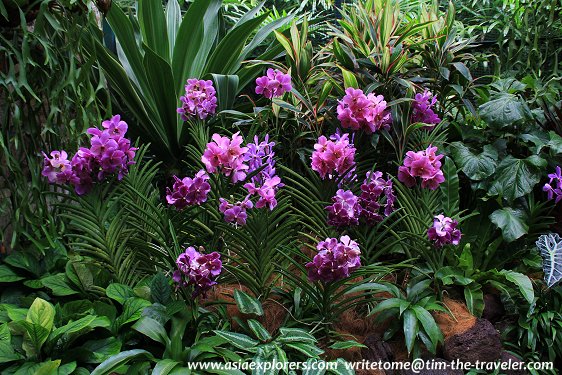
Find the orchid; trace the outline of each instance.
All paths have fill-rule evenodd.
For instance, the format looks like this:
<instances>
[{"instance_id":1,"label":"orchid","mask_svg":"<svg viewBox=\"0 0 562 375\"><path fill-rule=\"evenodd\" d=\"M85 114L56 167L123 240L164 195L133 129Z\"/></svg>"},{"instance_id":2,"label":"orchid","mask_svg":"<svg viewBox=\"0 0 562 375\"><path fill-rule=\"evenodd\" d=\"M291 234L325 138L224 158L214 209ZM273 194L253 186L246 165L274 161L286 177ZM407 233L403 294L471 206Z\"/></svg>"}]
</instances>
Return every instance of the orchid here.
<instances>
[{"instance_id":1,"label":"orchid","mask_svg":"<svg viewBox=\"0 0 562 375\"><path fill-rule=\"evenodd\" d=\"M352 176L355 165L355 154L356 150L353 144L349 139L349 134L340 135L336 133L328 139L324 136L320 136L317 142L314 146L314 151L311 158L312 161L311 166L314 171L317 171L322 179L327 177L331 179L336 172L341 176Z\"/></svg>"},{"instance_id":2,"label":"orchid","mask_svg":"<svg viewBox=\"0 0 562 375\"><path fill-rule=\"evenodd\" d=\"M174 176L174 183L172 189L167 188L167 192L166 199L169 204L174 206L178 209L182 209L188 206L195 205L199 205L206 202L208 193L210 192L211 188L210 184L208 183L209 177L204 170L200 170L193 178L187 177L180 179L176 176Z\"/></svg>"},{"instance_id":3,"label":"orchid","mask_svg":"<svg viewBox=\"0 0 562 375\"><path fill-rule=\"evenodd\" d=\"M422 180L421 187L433 190L437 189L440 184L445 181L440 162L444 155L436 155L437 147L430 146L425 150L416 152L408 151L404 160L403 166L400 166L398 172L398 179L408 187L413 187L416 183L416 176Z\"/></svg>"},{"instance_id":4,"label":"orchid","mask_svg":"<svg viewBox=\"0 0 562 375\"><path fill-rule=\"evenodd\" d=\"M458 223L457 221L443 215L437 215L434 219L432 227L429 228L427 233L430 241L433 241L436 247L441 247L448 244L458 245L460 241L461 237L461 233L459 229L457 229Z\"/></svg>"},{"instance_id":5,"label":"orchid","mask_svg":"<svg viewBox=\"0 0 562 375\"><path fill-rule=\"evenodd\" d=\"M441 119L434 112L432 108L437 102L437 98L433 94L427 90L422 93L417 93L412 104L412 112L411 121L415 123L416 122L424 123L432 126L441 122Z\"/></svg>"},{"instance_id":6,"label":"orchid","mask_svg":"<svg viewBox=\"0 0 562 375\"><path fill-rule=\"evenodd\" d=\"M338 238L329 238L318 243L317 247L318 253L314 256L313 260L305 265L308 271L308 278L312 281L321 281L325 283L340 280L350 276L350 273L356 270L361 266L360 259L361 252L357 243L348 236L342 236L338 242Z\"/></svg>"},{"instance_id":7,"label":"orchid","mask_svg":"<svg viewBox=\"0 0 562 375\"><path fill-rule=\"evenodd\" d=\"M561 202L562 198L562 174L561 167L557 165L555 172L556 173L548 174L550 181L543 186L543 191L547 192L548 199L550 200L555 199L555 203Z\"/></svg>"},{"instance_id":8,"label":"orchid","mask_svg":"<svg viewBox=\"0 0 562 375\"><path fill-rule=\"evenodd\" d=\"M382 95L376 95L372 93L365 95L362 90L350 87L345 90L346 94L337 107L338 118L344 128L348 128L355 131L362 130L368 133L373 133L381 129L389 130L392 121L390 112L387 108L387 103Z\"/></svg>"},{"instance_id":9,"label":"orchid","mask_svg":"<svg viewBox=\"0 0 562 375\"><path fill-rule=\"evenodd\" d=\"M202 120L215 113L217 105L216 91L211 80L198 80L193 78L187 80L187 85L185 85L185 95L179 98L182 103L181 107L176 110L180 114L183 121L187 121L192 118L198 118Z\"/></svg>"},{"instance_id":10,"label":"orchid","mask_svg":"<svg viewBox=\"0 0 562 375\"><path fill-rule=\"evenodd\" d=\"M173 280L180 286L194 286L193 296L195 297L204 293L213 286L217 284L215 280L222 271L222 264L219 253L215 252L207 254L203 254L199 252L193 247L187 247L184 253L180 254L176 261L177 269L173 274Z\"/></svg>"},{"instance_id":11,"label":"orchid","mask_svg":"<svg viewBox=\"0 0 562 375\"><path fill-rule=\"evenodd\" d=\"M291 91L292 87L291 82L291 75L283 73L277 69L269 68L265 76L260 77L256 79L256 86L255 90L256 94L260 94L270 99L274 97L278 97L283 95L285 93Z\"/></svg>"}]
</instances>

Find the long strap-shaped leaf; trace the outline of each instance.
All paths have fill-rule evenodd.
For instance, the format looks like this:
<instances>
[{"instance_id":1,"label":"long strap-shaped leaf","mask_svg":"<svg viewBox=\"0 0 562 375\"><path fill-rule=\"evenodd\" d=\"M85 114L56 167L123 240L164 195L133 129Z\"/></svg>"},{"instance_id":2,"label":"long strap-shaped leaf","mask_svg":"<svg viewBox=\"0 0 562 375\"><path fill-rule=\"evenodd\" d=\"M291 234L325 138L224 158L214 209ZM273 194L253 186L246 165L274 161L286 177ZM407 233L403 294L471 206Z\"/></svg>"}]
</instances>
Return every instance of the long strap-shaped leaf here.
<instances>
[{"instance_id":1,"label":"long strap-shaped leaf","mask_svg":"<svg viewBox=\"0 0 562 375\"><path fill-rule=\"evenodd\" d=\"M140 0L139 5L138 16L140 29L142 34L144 43L166 61L171 61L170 56L168 39L166 18L163 9L161 0Z\"/></svg>"}]
</instances>

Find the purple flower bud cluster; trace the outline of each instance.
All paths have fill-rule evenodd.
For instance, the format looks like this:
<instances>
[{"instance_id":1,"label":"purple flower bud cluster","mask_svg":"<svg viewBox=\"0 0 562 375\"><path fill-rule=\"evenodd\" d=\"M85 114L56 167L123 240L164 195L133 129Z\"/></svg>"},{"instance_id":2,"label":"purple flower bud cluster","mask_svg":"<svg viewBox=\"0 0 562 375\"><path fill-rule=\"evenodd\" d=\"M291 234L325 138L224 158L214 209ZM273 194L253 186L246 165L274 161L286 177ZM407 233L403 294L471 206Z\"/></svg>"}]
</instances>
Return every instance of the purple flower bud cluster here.
<instances>
[{"instance_id":1,"label":"purple flower bud cluster","mask_svg":"<svg viewBox=\"0 0 562 375\"><path fill-rule=\"evenodd\" d=\"M129 126L120 119L120 115L115 115L110 119L102 122L103 130L96 128L88 128L87 133L91 135L90 148L80 147L76 154L69 160L66 151L51 151L50 157L43 153L44 163L42 174L52 183L69 183L73 185L77 194L82 195L88 193L91 189L95 180L102 181L109 175L116 174L119 181L128 173L128 167L135 163L134 159L137 148L131 146L130 140L124 137Z\"/></svg>"},{"instance_id":2,"label":"purple flower bud cluster","mask_svg":"<svg viewBox=\"0 0 562 375\"><path fill-rule=\"evenodd\" d=\"M260 77L256 79L256 86L255 90L256 94L260 94L270 99L274 97L280 97L285 93L291 91L292 87L291 80L291 75L283 73L277 69L268 68L266 75Z\"/></svg>"},{"instance_id":3,"label":"purple flower bud cluster","mask_svg":"<svg viewBox=\"0 0 562 375\"><path fill-rule=\"evenodd\" d=\"M457 221L443 215L437 215L434 219L433 225L429 228L427 233L430 241L433 241L436 247L441 247L449 244L458 245L460 241L461 237L461 233L459 229L457 229L458 223Z\"/></svg>"},{"instance_id":4,"label":"purple flower bud cluster","mask_svg":"<svg viewBox=\"0 0 562 375\"><path fill-rule=\"evenodd\" d=\"M187 177L180 179L176 176L174 176L174 183L172 189L167 188L167 192L166 199L169 205L173 205L180 210L188 206L199 205L206 202L208 193L210 192L211 188L210 184L208 183L209 177L204 170L200 170L193 178Z\"/></svg>"},{"instance_id":5,"label":"purple flower bud cluster","mask_svg":"<svg viewBox=\"0 0 562 375\"><path fill-rule=\"evenodd\" d=\"M431 125L431 127L441 122L441 120L432 108L437 102L437 98L432 93L427 90L425 90L423 94L417 93L412 104L412 112L411 121L414 123L423 123Z\"/></svg>"},{"instance_id":6,"label":"purple flower bud cluster","mask_svg":"<svg viewBox=\"0 0 562 375\"><path fill-rule=\"evenodd\" d=\"M277 205L277 201L275 195L277 190L284 185L276 174L273 148L276 142L269 142L269 136L267 133L263 142L259 142L258 136L255 136L254 143L249 143L246 145L248 149L244 156L244 160L249 165L248 174L258 171L260 171L251 178L250 181L244 185L250 195L256 195L259 197L256 203L256 208L268 207L272 211Z\"/></svg>"},{"instance_id":7,"label":"purple flower bud cluster","mask_svg":"<svg viewBox=\"0 0 562 375\"><path fill-rule=\"evenodd\" d=\"M361 188L360 202L362 209L361 213L367 224L372 225L383 220L383 216L378 212L383 205L382 200L383 194L386 199L384 206L384 215L389 216L394 210L394 204L396 197L394 193L392 181L390 178L386 180L382 177L382 172L378 171L368 172Z\"/></svg>"},{"instance_id":8,"label":"purple flower bud cluster","mask_svg":"<svg viewBox=\"0 0 562 375\"><path fill-rule=\"evenodd\" d=\"M208 173L215 173L220 170L225 176L230 176L233 183L243 181L246 177L248 166L245 162L245 154L248 150L248 147L241 147L243 139L238 132L233 135L231 139L227 137L223 137L215 133L212 137L212 142L208 143L203 155L201 159L205 166Z\"/></svg>"},{"instance_id":9,"label":"purple flower bud cluster","mask_svg":"<svg viewBox=\"0 0 562 375\"><path fill-rule=\"evenodd\" d=\"M247 209L253 208L253 204L250 199L250 195L247 195L244 200L237 202L233 204L229 203L226 199L222 198L219 199L219 211L224 214L224 220L228 223L232 223L236 225L245 225L247 218Z\"/></svg>"},{"instance_id":10,"label":"purple flower bud cluster","mask_svg":"<svg viewBox=\"0 0 562 375\"><path fill-rule=\"evenodd\" d=\"M187 85L185 85L185 95L180 97L181 107L176 110L180 114L183 121L187 121L191 118L197 117L203 120L215 113L217 106L216 92L211 80L200 80L192 78L187 80Z\"/></svg>"},{"instance_id":11,"label":"purple flower bud cluster","mask_svg":"<svg viewBox=\"0 0 562 375\"><path fill-rule=\"evenodd\" d=\"M308 278L312 281L321 281L325 283L336 281L350 276L350 273L356 270L361 266L360 259L360 250L358 245L355 241L351 240L349 236L342 236L338 242L338 238L328 238L324 241L319 242L317 246L318 253L314 256L313 260L305 265L308 271Z\"/></svg>"},{"instance_id":12,"label":"purple flower bud cluster","mask_svg":"<svg viewBox=\"0 0 562 375\"><path fill-rule=\"evenodd\" d=\"M403 166L400 166L398 172L398 179L408 187L413 187L416 183L416 176L422 179L421 187L433 190L437 189L440 184L445 181L440 162L444 155L436 155L437 147L433 147L430 145L426 150L418 151L419 152L408 151L404 160Z\"/></svg>"},{"instance_id":13,"label":"purple flower bud cluster","mask_svg":"<svg viewBox=\"0 0 562 375\"><path fill-rule=\"evenodd\" d=\"M180 254L176 261L177 269L173 274L173 280L180 286L194 286L193 296L195 297L205 292L213 286L217 284L215 280L220 274L222 270L222 264L219 253L215 252L207 254L203 254L199 252L193 247L188 247L184 253Z\"/></svg>"},{"instance_id":14,"label":"purple flower bud cluster","mask_svg":"<svg viewBox=\"0 0 562 375\"><path fill-rule=\"evenodd\" d=\"M561 202L562 198L562 176L561 167L557 165L555 173L547 174L550 179L549 183L546 183L543 188L543 191L547 192L548 197L549 201L555 198L555 203Z\"/></svg>"},{"instance_id":15,"label":"purple flower bud cluster","mask_svg":"<svg viewBox=\"0 0 562 375\"><path fill-rule=\"evenodd\" d=\"M311 166L313 170L319 173L322 180L327 176L331 179L334 173L338 173L340 176L353 174L353 170L355 166L355 148L353 144L349 139L349 134L344 134L340 136L339 134L333 134L329 139L324 136L320 136L317 142L314 146L315 151L312 154L311 160L312 160Z\"/></svg>"},{"instance_id":16,"label":"purple flower bud cluster","mask_svg":"<svg viewBox=\"0 0 562 375\"><path fill-rule=\"evenodd\" d=\"M373 133L381 129L389 129L392 122L391 114L387 107L387 103L382 95L376 95L372 93L365 95L362 90L350 87L345 90L346 94L337 107L338 119L340 120L342 127L351 129L355 131L363 130L367 133Z\"/></svg>"},{"instance_id":17,"label":"purple flower bud cluster","mask_svg":"<svg viewBox=\"0 0 562 375\"><path fill-rule=\"evenodd\" d=\"M339 189L334 197L332 198L333 204L326 207L328 214L328 224L339 227L359 224L359 221L362 217L368 225L372 225L383 220L383 215L379 213L380 208L384 206L384 215L388 217L394 210L394 203L396 199L391 179L385 180L382 177L382 172L376 171L367 173L366 177L361 186L361 195L358 197L350 190ZM383 203L383 194L386 201Z\"/></svg>"}]
</instances>

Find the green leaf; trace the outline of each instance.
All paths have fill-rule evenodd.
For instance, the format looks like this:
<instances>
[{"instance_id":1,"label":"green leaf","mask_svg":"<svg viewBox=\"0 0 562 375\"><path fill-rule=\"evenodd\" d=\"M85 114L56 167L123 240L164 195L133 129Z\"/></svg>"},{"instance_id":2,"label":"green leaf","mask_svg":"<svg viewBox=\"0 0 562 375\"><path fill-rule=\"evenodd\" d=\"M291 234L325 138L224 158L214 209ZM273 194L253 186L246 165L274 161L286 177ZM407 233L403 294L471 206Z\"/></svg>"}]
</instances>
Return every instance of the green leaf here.
<instances>
[{"instance_id":1,"label":"green leaf","mask_svg":"<svg viewBox=\"0 0 562 375\"><path fill-rule=\"evenodd\" d=\"M35 375L50 375L57 374L59 366L60 366L61 360L58 360L54 361L49 361L43 362L36 367L33 373Z\"/></svg>"},{"instance_id":2,"label":"green leaf","mask_svg":"<svg viewBox=\"0 0 562 375\"><path fill-rule=\"evenodd\" d=\"M255 348L260 343L246 335L242 334L225 331L221 331L215 330L214 333L224 339L232 345L239 349L248 350Z\"/></svg>"},{"instance_id":3,"label":"green leaf","mask_svg":"<svg viewBox=\"0 0 562 375\"><path fill-rule=\"evenodd\" d=\"M114 322L117 328L120 328L126 324L137 320L141 317L142 311L147 307L151 305L150 302L143 299L137 298L130 298L125 301L123 312Z\"/></svg>"},{"instance_id":4,"label":"green leaf","mask_svg":"<svg viewBox=\"0 0 562 375\"><path fill-rule=\"evenodd\" d=\"M558 233L549 233L551 234L541 235L536 242L537 247L543 260L544 280L549 288L558 283L562 278L562 239Z\"/></svg>"},{"instance_id":5,"label":"green leaf","mask_svg":"<svg viewBox=\"0 0 562 375\"><path fill-rule=\"evenodd\" d=\"M497 151L492 146L488 145L484 146L483 152L477 155L472 153L462 142L453 142L450 146L452 155L460 169L472 180L476 180L477 181L482 180L490 176L495 172L497 164L496 161L498 157Z\"/></svg>"},{"instance_id":6,"label":"green leaf","mask_svg":"<svg viewBox=\"0 0 562 375\"><path fill-rule=\"evenodd\" d=\"M459 180L456 167L453 161L448 157L446 157L442 170L446 181L439 186L439 188L443 196L442 205L442 209L446 216L451 217L455 215L459 212L459 204L460 200L459 193Z\"/></svg>"},{"instance_id":7,"label":"green leaf","mask_svg":"<svg viewBox=\"0 0 562 375\"><path fill-rule=\"evenodd\" d=\"M465 300L470 313L478 317L482 314L484 308L484 304L483 293L481 289L481 285L474 283L467 286L464 290Z\"/></svg>"},{"instance_id":8,"label":"green leaf","mask_svg":"<svg viewBox=\"0 0 562 375\"><path fill-rule=\"evenodd\" d=\"M431 341L432 345L430 349L432 353L436 353L437 344L443 341L443 336L441 331L434 319L432 315L424 308L420 306L413 306L412 309L416 315L417 319L421 324L425 332L429 337Z\"/></svg>"},{"instance_id":9,"label":"green leaf","mask_svg":"<svg viewBox=\"0 0 562 375\"><path fill-rule=\"evenodd\" d=\"M162 58L167 61L170 61L169 44L167 32L166 20L161 1L159 0L139 0L138 5L138 19L141 33L144 41L150 49L157 53Z\"/></svg>"},{"instance_id":10,"label":"green leaf","mask_svg":"<svg viewBox=\"0 0 562 375\"><path fill-rule=\"evenodd\" d=\"M231 109L234 103L238 91L239 77L236 75L232 75L212 74L213 81L214 81L217 94L218 107L218 111L221 111Z\"/></svg>"},{"instance_id":11,"label":"green leaf","mask_svg":"<svg viewBox=\"0 0 562 375\"><path fill-rule=\"evenodd\" d=\"M176 37L181 23L181 10L179 4L177 0L169 0L167 4L166 13L166 20L168 37L169 47L169 51L172 52L176 41Z\"/></svg>"},{"instance_id":12,"label":"green leaf","mask_svg":"<svg viewBox=\"0 0 562 375\"><path fill-rule=\"evenodd\" d=\"M93 315L88 315L84 317L73 322L70 322L63 326L53 330L49 338L50 340L55 341L62 336L65 335L78 332L88 327L90 327L97 317Z\"/></svg>"},{"instance_id":13,"label":"green leaf","mask_svg":"<svg viewBox=\"0 0 562 375\"><path fill-rule=\"evenodd\" d=\"M271 340L271 336L267 330L257 321L253 319L251 319L247 321L249 327L257 338L261 341L264 342Z\"/></svg>"},{"instance_id":14,"label":"green leaf","mask_svg":"<svg viewBox=\"0 0 562 375\"><path fill-rule=\"evenodd\" d=\"M469 69L467 67L463 62L455 62L452 64L460 74L464 76L470 83L473 79Z\"/></svg>"},{"instance_id":15,"label":"green leaf","mask_svg":"<svg viewBox=\"0 0 562 375\"><path fill-rule=\"evenodd\" d=\"M527 218L524 212L520 210L507 207L495 211L490 215L490 219L497 227L501 229L504 238L506 242L512 242L528 233L529 226L526 224Z\"/></svg>"},{"instance_id":16,"label":"green leaf","mask_svg":"<svg viewBox=\"0 0 562 375\"><path fill-rule=\"evenodd\" d=\"M110 298L120 303L120 304L124 304L128 299L135 296L134 292L132 288L126 285L117 283L111 283L106 289L106 295Z\"/></svg>"},{"instance_id":17,"label":"green leaf","mask_svg":"<svg viewBox=\"0 0 562 375\"><path fill-rule=\"evenodd\" d=\"M346 89L350 87L357 88L359 86L356 78L354 74L350 71L340 66L340 70L341 70L344 81L344 86Z\"/></svg>"},{"instance_id":18,"label":"green leaf","mask_svg":"<svg viewBox=\"0 0 562 375\"><path fill-rule=\"evenodd\" d=\"M169 280L163 273L159 272L153 278L150 285L151 295L153 302L162 304L163 305L167 305L171 300L171 289L170 285Z\"/></svg>"},{"instance_id":19,"label":"green leaf","mask_svg":"<svg viewBox=\"0 0 562 375\"><path fill-rule=\"evenodd\" d=\"M135 349L122 352L116 355L111 357L106 360L93 370L92 375L105 375L110 374L125 364L132 363L139 360L145 360L154 361L154 358L151 353L145 350L139 349Z\"/></svg>"},{"instance_id":20,"label":"green leaf","mask_svg":"<svg viewBox=\"0 0 562 375\"><path fill-rule=\"evenodd\" d=\"M343 350L353 348L366 348L366 346L354 340L349 340L345 341L338 341L329 346L332 349L339 350Z\"/></svg>"},{"instance_id":21,"label":"green leaf","mask_svg":"<svg viewBox=\"0 0 562 375\"><path fill-rule=\"evenodd\" d=\"M411 353L419 330L418 325L418 320L414 311L410 309L404 311L403 318L403 328L406 346L409 354Z\"/></svg>"},{"instance_id":22,"label":"green leaf","mask_svg":"<svg viewBox=\"0 0 562 375\"><path fill-rule=\"evenodd\" d=\"M88 354L84 361L87 363L100 363L109 359L113 356L119 354L122 345L120 340L114 337L108 337L108 338L97 340L91 340L84 343L82 347Z\"/></svg>"},{"instance_id":23,"label":"green leaf","mask_svg":"<svg viewBox=\"0 0 562 375\"><path fill-rule=\"evenodd\" d=\"M516 285L527 302L531 305L534 301L534 291L532 283L528 276L521 273L510 270L501 270L499 273L504 276L507 280Z\"/></svg>"},{"instance_id":24,"label":"green leaf","mask_svg":"<svg viewBox=\"0 0 562 375\"><path fill-rule=\"evenodd\" d=\"M152 375L167 375L179 365L180 363L170 359L165 359L157 362L157 363L153 370Z\"/></svg>"},{"instance_id":25,"label":"green leaf","mask_svg":"<svg viewBox=\"0 0 562 375\"><path fill-rule=\"evenodd\" d=\"M0 364L14 361L18 360L23 357L15 352L11 342L11 336L9 328L7 323L3 323L5 324L0 325Z\"/></svg>"},{"instance_id":26,"label":"green leaf","mask_svg":"<svg viewBox=\"0 0 562 375\"><path fill-rule=\"evenodd\" d=\"M6 265L0 265L0 283L8 283L18 281L24 279L24 277L18 276L11 268Z\"/></svg>"},{"instance_id":27,"label":"green leaf","mask_svg":"<svg viewBox=\"0 0 562 375\"><path fill-rule=\"evenodd\" d=\"M528 113L521 100L516 95L508 93L501 93L493 99L483 104L479 108L480 116L491 126L497 128L503 128L507 126L513 125L527 118L528 117Z\"/></svg>"},{"instance_id":28,"label":"green leaf","mask_svg":"<svg viewBox=\"0 0 562 375\"><path fill-rule=\"evenodd\" d=\"M536 184L540 181L540 168L543 164L544 159L535 156L531 156L525 159L518 159L508 155L499 165L494 176L495 180L490 189L489 194L492 196L499 195L505 198L510 202L531 192Z\"/></svg>"},{"instance_id":29,"label":"green leaf","mask_svg":"<svg viewBox=\"0 0 562 375\"><path fill-rule=\"evenodd\" d=\"M133 329L166 346L169 346L170 341L165 328L161 323L149 317L143 316L132 326Z\"/></svg>"},{"instance_id":30,"label":"green leaf","mask_svg":"<svg viewBox=\"0 0 562 375\"><path fill-rule=\"evenodd\" d=\"M303 329L282 327L278 329L280 334L277 340L281 342L294 342L298 341L300 342L315 343L316 339L313 335Z\"/></svg>"},{"instance_id":31,"label":"green leaf","mask_svg":"<svg viewBox=\"0 0 562 375\"><path fill-rule=\"evenodd\" d=\"M22 345L22 347L26 354L28 358L35 358L39 356L42 347L48 338L50 331L46 328L38 324L27 321L24 321L19 323L24 327L26 331L24 335L24 339Z\"/></svg>"},{"instance_id":32,"label":"green leaf","mask_svg":"<svg viewBox=\"0 0 562 375\"><path fill-rule=\"evenodd\" d=\"M335 374L338 375L354 375L355 373L352 367L348 365L348 364L344 359L340 358L339 358L335 361L337 365L335 369L330 368L329 373Z\"/></svg>"},{"instance_id":33,"label":"green leaf","mask_svg":"<svg viewBox=\"0 0 562 375\"><path fill-rule=\"evenodd\" d=\"M44 328L49 332L51 331L53 327L55 314L55 310L53 306L48 302L40 298L36 298L30 307L27 314L26 321L30 323L35 324Z\"/></svg>"},{"instance_id":34,"label":"green leaf","mask_svg":"<svg viewBox=\"0 0 562 375\"><path fill-rule=\"evenodd\" d=\"M292 348L304 354L309 358L319 358L319 357L324 351L312 344L300 342L290 342L285 344L287 347Z\"/></svg>"},{"instance_id":35,"label":"green leaf","mask_svg":"<svg viewBox=\"0 0 562 375\"><path fill-rule=\"evenodd\" d=\"M49 288L55 296L67 296L79 293L70 286L69 281L65 273L60 273L55 275L45 277L40 280L43 286Z\"/></svg>"},{"instance_id":36,"label":"green leaf","mask_svg":"<svg viewBox=\"0 0 562 375\"><path fill-rule=\"evenodd\" d=\"M561 154L562 152L562 137L553 131L550 131L549 134L550 139L547 145L555 154Z\"/></svg>"},{"instance_id":37,"label":"green leaf","mask_svg":"<svg viewBox=\"0 0 562 375\"><path fill-rule=\"evenodd\" d=\"M234 290L234 298L241 313L246 314L256 314L254 315L262 316L264 312L261 303L255 298L251 296L240 290Z\"/></svg>"}]
</instances>

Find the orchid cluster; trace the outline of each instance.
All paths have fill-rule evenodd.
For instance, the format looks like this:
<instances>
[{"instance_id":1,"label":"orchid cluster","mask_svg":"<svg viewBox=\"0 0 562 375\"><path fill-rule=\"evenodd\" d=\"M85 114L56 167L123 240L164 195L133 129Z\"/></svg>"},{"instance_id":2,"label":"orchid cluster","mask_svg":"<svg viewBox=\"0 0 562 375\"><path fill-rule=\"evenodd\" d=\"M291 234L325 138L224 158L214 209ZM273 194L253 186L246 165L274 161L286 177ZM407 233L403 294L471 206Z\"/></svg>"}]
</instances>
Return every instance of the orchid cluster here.
<instances>
[{"instance_id":1,"label":"orchid cluster","mask_svg":"<svg viewBox=\"0 0 562 375\"><path fill-rule=\"evenodd\" d=\"M417 93L412 104L412 112L411 121L414 123L418 122L427 124L432 126L437 124L441 122L441 120L432 108L437 102L437 98L432 93L426 90L422 93Z\"/></svg>"},{"instance_id":2,"label":"orchid cluster","mask_svg":"<svg viewBox=\"0 0 562 375\"><path fill-rule=\"evenodd\" d=\"M400 166L398 172L398 179L408 187L413 187L416 183L416 177L418 177L422 180L421 187L433 190L437 189L439 185L445 181L443 173L441 170L441 163L440 161L443 157L443 155L436 155L437 147L433 147L430 145L426 150L418 151L419 152L408 151L404 160L403 166Z\"/></svg>"},{"instance_id":3,"label":"orchid cluster","mask_svg":"<svg viewBox=\"0 0 562 375\"><path fill-rule=\"evenodd\" d=\"M338 118L344 128L349 128L355 131L363 130L367 133L373 133L381 129L389 129L392 121L391 114L387 107L387 103L382 95L376 95L372 93L365 95L362 90L350 87L345 90L346 94L337 107Z\"/></svg>"},{"instance_id":4,"label":"orchid cluster","mask_svg":"<svg viewBox=\"0 0 562 375\"><path fill-rule=\"evenodd\" d=\"M342 236L338 242L338 238L328 238L324 241L319 242L317 246L318 253L314 256L313 260L305 265L308 271L308 278L312 281L321 281L325 283L336 281L350 276L350 273L356 270L361 266L360 261L360 250L358 245L355 241L351 240L349 236Z\"/></svg>"},{"instance_id":5,"label":"orchid cluster","mask_svg":"<svg viewBox=\"0 0 562 375\"><path fill-rule=\"evenodd\" d=\"M543 186L543 191L547 192L548 198L550 200L555 199L555 203L561 202L562 198L562 174L561 167L557 165L555 173L548 174L548 178L551 180Z\"/></svg>"},{"instance_id":6,"label":"orchid cluster","mask_svg":"<svg viewBox=\"0 0 562 375\"><path fill-rule=\"evenodd\" d=\"M240 146L243 142L243 137L237 132L230 138L215 133L212 137L212 142L208 143L201 159L205 166L208 173L216 173L220 171L226 176L230 176L233 184L245 180L248 166L245 162L244 157L249 148Z\"/></svg>"},{"instance_id":7,"label":"orchid cluster","mask_svg":"<svg viewBox=\"0 0 562 375\"><path fill-rule=\"evenodd\" d=\"M256 94L260 94L264 96L269 99L282 96L283 94L292 90L291 77L289 74L285 74L280 71L276 69L269 68L266 73L267 74L256 79L256 86L255 90Z\"/></svg>"},{"instance_id":8,"label":"orchid cluster","mask_svg":"<svg viewBox=\"0 0 562 375\"><path fill-rule=\"evenodd\" d=\"M254 203L249 199L253 196L258 196L255 207L260 208L267 207L272 210L277 206L276 193L278 189L284 185L276 174L273 146L276 144L270 141L267 134L261 143L258 137L254 137L254 142L242 147L243 138L236 132L231 138L223 137L218 134L212 135L212 142L208 143L202 159L208 173L222 173L231 178L232 184L246 180L248 175L252 175L244 185L248 193L244 200L234 203L230 203L224 198L220 198L219 210L224 216L226 222L242 225L246 224L247 214L246 210L254 207Z\"/></svg>"},{"instance_id":9,"label":"orchid cluster","mask_svg":"<svg viewBox=\"0 0 562 375\"><path fill-rule=\"evenodd\" d=\"M195 205L199 205L206 202L208 194L212 188L208 182L209 176L204 170L200 170L193 178L187 177L180 179L176 176L174 176L174 183L172 189L167 188L167 192L166 199L169 205L173 205L180 210L188 206Z\"/></svg>"},{"instance_id":10,"label":"orchid cluster","mask_svg":"<svg viewBox=\"0 0 562 375\"><path fill-rule=\"evenodd\" d=\"M207 254L203 254L199 252L193 247L187 247L184 253L180 254L176 261L177 269L173 274L173 280L181 287L190 285L194 287L193 296L195 297L204 293L217 283L215 280L220 274L222 270L222 264L219 253L215 252Z\"/></svg>"},{"instance_id":11,"label":"orchid cluster","mask_svg":"<svg viewBox=\"0 0 562 375\"><path fill-rule=\"evenodd\" d=\"M232 223L238 225L245 225L247 218L247 209L251 209L254 205L250 199L250 195L247 195L244 200L237 202L233 204L229 203L226 199L222 198L219 199L219 210L224 216L224 220L229 223Z\"/></svg>"},{"instance_id":12,"label":"orchid cluster","mask_svg":"<svg viewBox=\"0 0 562 375\"><path fill-rule=\"evenodd\" d=\"M437 215L434 219L433 225L429 228L427 233L430 241L433 241L436 247L441 247L449 244L458 245L460 241L461 237L461 233L459 229L457 229L458 223L456 220L450 218L443 215Z\"/></svg>"},{"instance_id":13,"label":"orchid cluster","mask_svg":"<svg viewBox=\"0 0 562 375\"><path fill-rule=\"evenodd\" d=\"M185 95L180 97L181 107L176 110L180 114L183 121L188 121L189 119L197 117L202 120L215 113L217 106L216 90L213 86L212 81L208 80L200 80L192 78L187 80L187 85L185 85Z\"/></svg>"},{"instance_id":14,"label":"orchid cluster","mask_svg":"<svg viewBox=\"0 0 562 375\"><path fill-rule=\"evenodd\" d=\"M66 151L51 151L50 157L43 153L44 161L42 175L48 179L50 183L69 183L73 185L77 194L82 195L88 193L92 188L95 180L102 181L109 175L116 174L119 181L128 173L128 167L135 163L134 159L137 148L131 146L130 140L125 137L128 127L127 123L121 120L119 115L115 115L110 119L102 122L103 130L96 128L88 128L87 133L91 135L90 148L80 147L77 153L69 160Z\"/></svg>"},{"instance_id":15,"label":"orchid cluster","mask_svg":"<svg viewBox=\"0 0 562 375\"><path fill-rule=\"evenodd\" d=\"M269 142L269 134L266 134L264 141L260 142L258 136L254 136L254 142L247 144L247 151L244 156L244 160L248 166L248 175L258 171L255 175L251 177L249 182L244 185L250 195L256 195L259 197L256 203L256 208L268 207L271 211L277 206L277 202L275 195L278 189L284 185L276 174L273 146L274 148L276 142Z\"/></svg>"},{"instance_id":16,"label":"orchid cluster","mask_svg":"<svg viewBox=\"0 0 562 375\"><path fill-rule=\"evenodd\" d=\"M319 173L321 178L333 178L335 173L341 176L352 176L355 165L355 147L349 138L349 134L345 134L341 135L337 133L327 138L324 136L320 136L317 142L314 146L315 151L312 154L312 161L311 166L313 170Z\"/></svg>"},{"instance_id":17,"label":"orchid cluster","mask_svg":"<svg viewBox=\"0 0 562 375\"><path fill-rule=\"evenodd\" d=\"M376 171L367 173L366 177L361 186L361 195L358 197L350 190L339 189L334 197L332 198L333 204L326 207L328 214L328 224L339 227L354 225L358 225L360 218L364 218L368 225L372 225L383 220L383 216L378 212L383 205L382 199L383 195L386 199L384 213L385 217L389 215L394 211L394 203L396 198L394 194L392 182L390 179L386 180L382 179L382 172Z\"/></svg>"}]
</instances>

